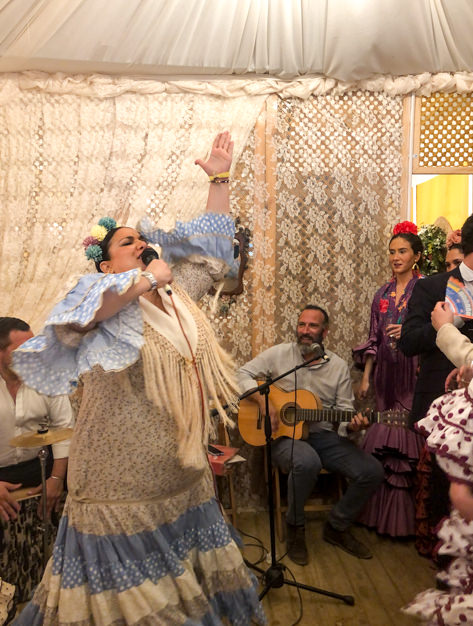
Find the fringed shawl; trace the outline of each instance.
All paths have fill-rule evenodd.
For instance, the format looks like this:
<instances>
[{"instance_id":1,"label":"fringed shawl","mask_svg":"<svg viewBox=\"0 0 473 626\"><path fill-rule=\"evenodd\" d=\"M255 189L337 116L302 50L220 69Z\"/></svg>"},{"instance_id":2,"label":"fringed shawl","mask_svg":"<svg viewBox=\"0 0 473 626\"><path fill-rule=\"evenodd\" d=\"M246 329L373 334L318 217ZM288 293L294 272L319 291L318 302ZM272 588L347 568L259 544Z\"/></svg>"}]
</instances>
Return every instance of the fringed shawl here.
<instances>
[{"instance_id":1,"label":"fringed shawl","mask_svg":"<svg viewBox=\"0 0 473 626\"><path fill-rule=\"evenodd\" d=\"M235 407L239 395L234 375L234 365L230 356L219 345L209 322L198 307L183 290L173 283L173 290L191 313L197 327L198 339L195 354L195 366L192 359L186 358L176 349L172 342L145 322L144 327L144 344L141 350L143 365L146 394L149 400L158 408L169 413L176 420L179 457L184 466L198 465L202 458L201 449L207 443L209 435L213 431L209 413L209 401L215 406L224 424L230 426L234 425L222 406ZM202 382L203 404L198 380Z\"/></svg>"}]
</instances>

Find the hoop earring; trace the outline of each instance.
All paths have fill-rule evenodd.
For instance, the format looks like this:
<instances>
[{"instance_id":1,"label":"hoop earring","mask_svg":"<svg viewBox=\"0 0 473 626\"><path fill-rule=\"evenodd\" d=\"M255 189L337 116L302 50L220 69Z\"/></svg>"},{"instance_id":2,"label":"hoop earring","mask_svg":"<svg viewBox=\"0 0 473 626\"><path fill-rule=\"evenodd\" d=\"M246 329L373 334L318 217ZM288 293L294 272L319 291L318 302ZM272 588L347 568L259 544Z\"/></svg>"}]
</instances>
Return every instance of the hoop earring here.
<instances>
[{"instance_id":1,"label":"hoop earring","mask_svg":"<svg viewBox=\"0 0 473 626\"><path fill-rule=\"evenodd\" d=\"M417 262L416 261L412 267L412 271L413 269L414 274L418 275L420 273L419 271L419 267Z\"/></svg>"}]
</instances>

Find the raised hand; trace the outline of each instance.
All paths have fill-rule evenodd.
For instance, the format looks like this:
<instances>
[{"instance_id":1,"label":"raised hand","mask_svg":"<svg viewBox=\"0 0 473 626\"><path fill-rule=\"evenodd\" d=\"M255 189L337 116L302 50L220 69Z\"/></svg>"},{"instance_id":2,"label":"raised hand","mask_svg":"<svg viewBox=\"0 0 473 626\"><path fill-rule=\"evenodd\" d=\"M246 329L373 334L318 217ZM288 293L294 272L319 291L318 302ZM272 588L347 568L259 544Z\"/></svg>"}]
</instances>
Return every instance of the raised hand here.
<instances>
[{"instance_id":1,"label":"raised hand","mask_svg":"<svg viewBox=\"0 0 473 626\"><path fill-rule=\"evenodd\" d=\"M195 164L200 166L209 176L229 171L231 166L233 153L233 145L234 145L229 132L227 131L218 134L213 142L210 154L206 161L199 159L195 160Z\"/></svg>"}]
</instances>

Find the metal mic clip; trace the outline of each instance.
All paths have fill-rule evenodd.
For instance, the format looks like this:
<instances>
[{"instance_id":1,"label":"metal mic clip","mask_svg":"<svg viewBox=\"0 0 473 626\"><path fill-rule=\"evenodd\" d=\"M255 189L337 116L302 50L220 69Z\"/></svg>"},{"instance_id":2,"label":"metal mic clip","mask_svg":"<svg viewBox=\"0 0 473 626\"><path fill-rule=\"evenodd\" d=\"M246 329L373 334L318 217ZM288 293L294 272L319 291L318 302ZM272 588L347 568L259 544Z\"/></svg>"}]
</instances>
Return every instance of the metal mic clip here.
<instances>
[{"instance_id":1,"label":"metal mic clip","mask_svg":"<svg viewBox=\"0 0 473 626\"><path fill-rule=\"evenodd\" d=\"M310 345L310 349L313 354L314 352L314 356L318 358L324 358L325 356L325 351L322 345L316 342Z\"/></svg>"}]
</instances>

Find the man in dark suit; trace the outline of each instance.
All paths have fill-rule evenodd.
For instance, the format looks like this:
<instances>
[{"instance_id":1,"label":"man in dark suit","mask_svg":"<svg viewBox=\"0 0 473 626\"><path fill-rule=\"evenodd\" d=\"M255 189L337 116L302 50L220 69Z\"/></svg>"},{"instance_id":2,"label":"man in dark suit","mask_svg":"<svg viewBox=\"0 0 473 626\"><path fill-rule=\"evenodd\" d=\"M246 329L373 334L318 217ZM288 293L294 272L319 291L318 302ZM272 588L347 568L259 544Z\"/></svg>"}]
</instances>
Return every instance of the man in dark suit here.
<instances>
[{"instance_id":1,"label":"man in dark suit","mask_svg":"<svg viewBox=\"0 0 473 626\"><path fill-rule=\"evenodd\" d=\"M463 282L473 283L473 216L469 216L462 228L462 246L464 250L465 257L460 266L449 272L439 274L417 281L408 304L408 314L401 331L401 337L398 344L399 349L407 356L420 355L419 371L409 421L411 426L424 416L432 401L444 393L444 387L446 378L454 366L436 346L436 331L431 323L431 313L436 303L445 300L446 285L450 277L454 277ZM462 324L459 330L473 341L473 319Z\"/></svg>"}]
</instances>

